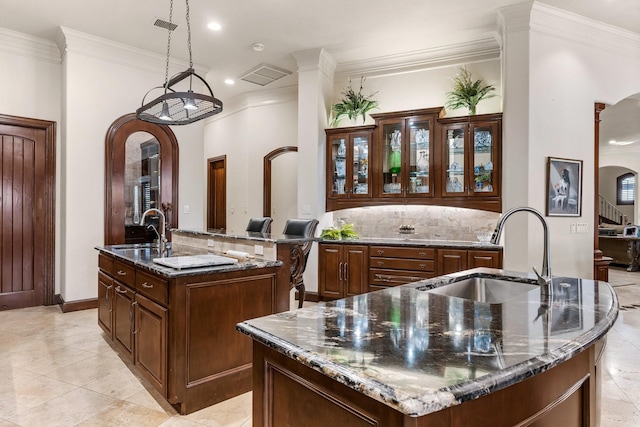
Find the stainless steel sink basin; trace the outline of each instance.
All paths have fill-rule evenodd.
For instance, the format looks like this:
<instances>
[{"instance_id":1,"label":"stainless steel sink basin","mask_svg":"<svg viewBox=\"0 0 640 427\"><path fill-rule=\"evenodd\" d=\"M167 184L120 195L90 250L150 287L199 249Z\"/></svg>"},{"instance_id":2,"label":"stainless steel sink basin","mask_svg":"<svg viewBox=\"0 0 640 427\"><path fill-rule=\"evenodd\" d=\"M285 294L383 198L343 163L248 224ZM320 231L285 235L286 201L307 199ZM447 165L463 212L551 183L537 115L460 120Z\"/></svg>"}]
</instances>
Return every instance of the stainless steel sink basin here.
<instances>
[{"instance_id":1,"label":"stainless steel sink basin","mask_svg":"<svg viewBox=\"0 0 640 427\"><path fill-rule=\"evenodd\" d=\"M429 289L421 288L421 290L431 293L488 303L502 303L514 297L539 288L537 284L480 277L474 277L455 282L436 288Z\"/></svg>"}]
</instances>

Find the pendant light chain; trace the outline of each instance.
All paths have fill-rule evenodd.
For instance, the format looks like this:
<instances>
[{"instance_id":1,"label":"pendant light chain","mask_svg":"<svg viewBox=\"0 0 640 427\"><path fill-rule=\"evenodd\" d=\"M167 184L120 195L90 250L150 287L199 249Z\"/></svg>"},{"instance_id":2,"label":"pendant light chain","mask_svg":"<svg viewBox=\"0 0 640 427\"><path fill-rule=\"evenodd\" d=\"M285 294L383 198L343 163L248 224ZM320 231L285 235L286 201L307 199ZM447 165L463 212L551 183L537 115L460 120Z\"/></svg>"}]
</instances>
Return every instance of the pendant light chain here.
<instances>
[{"instance_id":1,"label":"pendant light chain","mask_svg":"<svg viewBox=\"0 0 640 427\"><path fill-rule=\"evenodd\" d=\"M190 15L189 0L185 0L186 2L186 12L187 36L187 41L189 56L189 68L193 68L192 53L191 38L190 19Z\"/></svg>"},{"instance_id":2,"label":"pendant light chain","mask_svg":"<svg viewBox=\"0 0 640 427\"><path fill-rule=\"evenodd\" d=\"M171 35L172 30L168 29L167 55L167 56L165 72L165 82L164 86L165 92L166 94L168 87L169 67L170 57ZM173 23L172 21L173 7L173 0L170 0L169 23Z\"/></svg>"}]
</instances>

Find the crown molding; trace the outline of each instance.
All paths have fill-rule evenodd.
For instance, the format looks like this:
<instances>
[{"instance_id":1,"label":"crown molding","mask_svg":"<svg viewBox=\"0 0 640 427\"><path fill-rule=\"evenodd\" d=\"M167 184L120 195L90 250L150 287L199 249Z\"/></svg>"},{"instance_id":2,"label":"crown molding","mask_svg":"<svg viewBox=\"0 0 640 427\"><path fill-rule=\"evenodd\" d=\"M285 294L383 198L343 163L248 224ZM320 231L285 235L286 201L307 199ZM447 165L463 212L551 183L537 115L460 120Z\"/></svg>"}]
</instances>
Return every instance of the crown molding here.
<instances>
[{"instance_id":1,"label":"crown molding","mask_svg":"<svg viewBox=\"0 0 640 427\"><path fill-rule=\"evenodd\" d=\"M591 47L595 47L616 54L637 56L640 52L640 34L623 29L572 13L567 11L534 1L531 9L530 26L532 31L550 35Z\"/></svg>"},{"instance_id":2,"label":"crown molding","mask_svg":"<svg viewBox=\"0 0 640 427\"><path fill-rule=\"evenodd\" d=\"M60 26L56 41L63 58L68 53L77 54L146 71L159 73L164 72L166 64L166 56L113 41L69 28ZM183 70L189 67L188 62L170 58L170 66L177 70ZM205 74L209 71L205 67L193 65L197 74Z\"/></svg>"},{"instance_id":3,"label":"crown molding","mask_svg":"<svg viewBox=\"0 0 640 427\"><path fill-rule=\"evenodd\" d=\"M261 90L244 93L228 100L224 104L223 112L205 119L204 123L208 124L228 117L250 108L254 108L259 107L298 101L298 87L296 85L279 88Z\"/></svg>"},{"instance_id":4,"label":"crown molding","mask_svg":"<svg viewBox=\"0 0 640 427\"><path fill-rule=\"evenodd\" d=\"M60 51L55 43L46 39L40 38L11 30L0 28L0 51L6 52L57 64L61 64L61 55Z\"/></svg>"},{"instance_id":5,"label":"crown molding","mask_svg":"<svg viewBox=\"0 0 640 427\"><path fill-rule=\"evenodd\" d=\"M412 72L464 63L478 62L499 59L501 55L501 41L499 35L495 32L482 35L479 39L438 47L354 61L339 63L336 70L336 78L344 79L352 75L379 76Z\"/></svg>"}]
</instances>

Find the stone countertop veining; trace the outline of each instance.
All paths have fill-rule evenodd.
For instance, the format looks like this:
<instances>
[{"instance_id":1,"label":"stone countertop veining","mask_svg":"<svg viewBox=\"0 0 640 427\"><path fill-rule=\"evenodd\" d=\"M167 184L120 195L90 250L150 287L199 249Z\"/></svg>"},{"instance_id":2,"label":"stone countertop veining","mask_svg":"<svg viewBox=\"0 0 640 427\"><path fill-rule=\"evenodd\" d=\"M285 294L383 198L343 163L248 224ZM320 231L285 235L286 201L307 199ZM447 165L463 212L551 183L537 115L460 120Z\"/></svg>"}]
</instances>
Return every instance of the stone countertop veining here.
<instances>
[{"instance_id":1,"label":"stone countertop veining","mask_svg":"<svg viewBox=\"0 0 640 427\"><path fill-rule=\"evenodd\" d=\"M157 249L149 245L127 244L127 245L97 246L98 251L112 255L117 258L131 262L136 266L169 279L173 278L214 273L220 273L252 269L272 267L278 267L284 264L280 261L274 260L267 260L259 258L250 258L245 261L239 261L234 264L205 267L189 268L178 270L158 264L153 262L153 259L160 257ZM173 245L169 252L169 256L184 256L212 254L225 256L223 253L181 245Z\"/></svg>"},{"instance_id":2,"label":"stone countertop veining","mask_svg":"<svg viewBox=\"0 0 640 427\"><path fill-rule=\"evenodd\" d=\"M584 279L553 277L554 294L551 299L545 298L537 287L499 304L482 303L423 291L465 278L477 276L535 283L533 275L483 268L471 270L264 317L238 323L237 329L265 345L287 356L409 416L421 416L486 395L548 370L579 353L603 337L614 324L618 313L618 305L615 293L608 283Z\"/></svg>"},{"instance_id":3,"label":"stone countertop veining","mask_svg":"<svg viewBox=\"0 0 640 427\"><path fill-rule=\"evenodd\" d=\"M223 229L196 230L176 229L172 229L172 232L177 232L185 234L190 234L196 236L207 236L239 240L276 243L276 244L291 243L304 243L310 241L319 241L320 239L316 237L309 238L302 236L253 232L232 233L228 233Z\"/></svg>"}]
</instances>

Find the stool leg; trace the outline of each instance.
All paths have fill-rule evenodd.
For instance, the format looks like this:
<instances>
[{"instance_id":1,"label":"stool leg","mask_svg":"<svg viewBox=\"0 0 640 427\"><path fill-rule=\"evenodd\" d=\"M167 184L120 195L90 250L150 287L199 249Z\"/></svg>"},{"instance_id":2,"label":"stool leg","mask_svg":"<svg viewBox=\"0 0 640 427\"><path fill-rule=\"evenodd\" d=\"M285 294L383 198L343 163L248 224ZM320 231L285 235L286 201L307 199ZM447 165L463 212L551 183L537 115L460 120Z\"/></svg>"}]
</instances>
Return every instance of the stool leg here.
<instances>
[{"instance_id":1,"label":"stool leg","mask_svg":"<svg viewBox=\"0 0 640 427\"><path fill-rule=\"evenodd\" d=\"M298 289L299 295L299 301L298 308L302 308L304 300L305 292L305 287L304 282L301 282L295 287L297 291Z\"/></svg>"}]
</instances>

